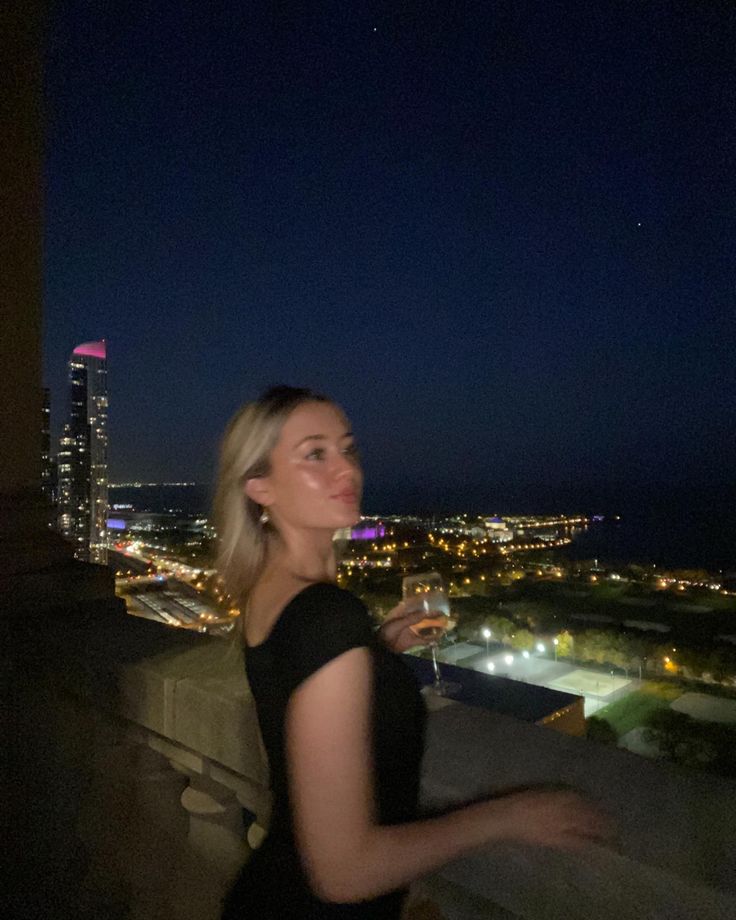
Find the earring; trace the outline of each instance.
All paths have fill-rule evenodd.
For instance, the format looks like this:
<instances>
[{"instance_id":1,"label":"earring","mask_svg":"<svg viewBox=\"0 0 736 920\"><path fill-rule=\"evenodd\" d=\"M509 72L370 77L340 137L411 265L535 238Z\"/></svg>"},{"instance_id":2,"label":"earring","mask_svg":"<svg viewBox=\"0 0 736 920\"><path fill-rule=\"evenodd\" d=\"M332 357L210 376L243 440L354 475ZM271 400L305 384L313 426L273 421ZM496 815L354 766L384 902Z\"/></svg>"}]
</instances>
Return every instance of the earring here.
<instances>
[{"instance_id":1,"label":"earring","mask_svg":"<svg viewBox=\"0 0 736 920\"><path fill-rule=\"evenodd\" d=\"M264 508L259 518L259 524L264 525L268 523L270 519L270 517L267 510Z\"/></svg>"}]
</instances>

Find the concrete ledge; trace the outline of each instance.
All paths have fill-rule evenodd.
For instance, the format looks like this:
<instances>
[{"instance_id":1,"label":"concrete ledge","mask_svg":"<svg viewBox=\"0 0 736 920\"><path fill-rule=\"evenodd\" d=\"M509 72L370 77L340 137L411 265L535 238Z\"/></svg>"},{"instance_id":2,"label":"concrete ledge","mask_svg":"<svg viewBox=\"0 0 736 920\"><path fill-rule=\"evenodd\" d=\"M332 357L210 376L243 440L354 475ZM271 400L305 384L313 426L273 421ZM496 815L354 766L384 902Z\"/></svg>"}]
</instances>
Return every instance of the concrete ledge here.
<instances>
[{"instance_id":1,"label":"concrete ledge","mask_svg":"<svg viewBox=\"0 0 736 920\"><path fill-rule=\"evenodd\" d=\"M199 638L200 646L170 655L160 655L123 667L121 673L121 715L265 787L268 783L268 771L255 715L255 705L247 685L241 653L233 649L227 640Z\"/></svg>"},{"instance_id":2,"label":"concrete ledge","mask_svg":"<svg viewBox=\"0 0 736 920\"><path fill-rule=\"evenodd\" d=\"M638 920L642 918L722 920L736 917L736 790L730 782L645 761L634 755L588 741L561 735L502 716L458 705L434 712L429 721L423 788L426 807L434 809L520 786L548 783L566 783L588 794L614 817L620 832L615 849L592 847L589 852L573 856L535 848L491 847L446 868L440 876L525 918L560 920Z\"/></svg>"},{"instance_id":3,"label":"concrete ledge","mask_svg":"<svg viewBox=\"0 0 736 920\"><path fill-rule=\"evenodd\" d=\"M614 853L597 848L575 858L551 852L507 848L495 852L490 849L447 867L441 874L442 878L475 895L492 901L515 916L527 920L664 920L732 920L736 913L736 899L729 893L682 880L675 874L661 871Z\"/></svg>"}]
</instances>

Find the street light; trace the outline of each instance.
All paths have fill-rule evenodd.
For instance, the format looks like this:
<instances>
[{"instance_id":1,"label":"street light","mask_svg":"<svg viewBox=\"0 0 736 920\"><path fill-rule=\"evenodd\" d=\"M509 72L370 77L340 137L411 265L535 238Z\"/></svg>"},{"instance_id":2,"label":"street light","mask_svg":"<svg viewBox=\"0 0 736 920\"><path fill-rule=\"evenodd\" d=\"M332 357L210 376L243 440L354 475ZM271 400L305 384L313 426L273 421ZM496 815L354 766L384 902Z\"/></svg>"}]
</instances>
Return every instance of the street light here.
<instances>
[{"instance_id":1,"label":"street light","mask_svg":"<svg viewBox=\"0 0 736 920\"><path fill-rule=\"evenodd\" d=\"M524 659L528 660L530 657L530 652L527 650L523 650L522 655Z\"/></svg>"},{"instance_id":2,"label":"street light","mask_svg":"<svg viewBox=\"0 0 736 920\"><path fill-rule=\"evenodd\" d=\"M486 642L486 646L487 656L489 653L489 642L492 636L492 630L485 626L482 630L482 634Z\"/></svg>"},{"instance_id":3,"label":"street light","mask_svg":"<svg viewBox=\"0 0 736 920\"><path fill-rule=\"evenodd\" d=\"M559 639L554 637L553 641L554 649L554 659L556 663L557 661L557 655L558 651Z\"/></svg>"},{"instance_id":4,"label":"street light","mask_svg":"<svg viewBox=\"0 0 736 920\"><path fill-rule=\"evenodd\" d=\"M538 652L542 655L545 651L545 647L544 644L540 642L541 643L538 643L536 647Z\"/></svg>"},{"instance_id":5,"label":"street light","mask_svg":"<svg viewBox=\"0 0 736 920\"><path fill-rule=\"evenodd\" d=\"M490 672L494 672L495 670L495 666L494 662L489 661L486 666L488 671Z\"/></svg>"},{"instance_id":6,"label":"street light","mask_svg":"<svg viewBox=\"0 0 736 920\"><path fill-rule=\"evenodd\" d=\"M507 654L504 659L505 662L507 666L511 666L513 664L514 660L514 656L511 654Z\"/></svg>"}]
</instances>

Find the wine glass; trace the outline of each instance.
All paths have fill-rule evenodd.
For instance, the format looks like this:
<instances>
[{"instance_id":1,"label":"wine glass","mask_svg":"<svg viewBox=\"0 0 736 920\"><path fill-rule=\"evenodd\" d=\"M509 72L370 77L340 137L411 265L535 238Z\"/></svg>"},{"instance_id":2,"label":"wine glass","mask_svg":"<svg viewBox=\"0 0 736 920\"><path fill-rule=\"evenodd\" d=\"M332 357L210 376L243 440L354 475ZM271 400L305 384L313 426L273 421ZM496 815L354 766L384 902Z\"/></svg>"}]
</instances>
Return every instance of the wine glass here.
<instances>
[{"instance_id":1,"label":"wine glass","mask_svg":"<svg viewBox=\"0 0 736 920\"><path fill-rule=\"evenodd\" d=\"M437 655L438 642L447 630L454 628L455 622L451 616L448 595L441 576L438 572L429 572L405 577L402 582L402 596L406 603L407 613L423 610L426 614L425 618L409 628L420 638L429 638L434 672L434 691L441 696L449 696L461 690L460 685L442 680Z\"/></svg>"}]
</instances>

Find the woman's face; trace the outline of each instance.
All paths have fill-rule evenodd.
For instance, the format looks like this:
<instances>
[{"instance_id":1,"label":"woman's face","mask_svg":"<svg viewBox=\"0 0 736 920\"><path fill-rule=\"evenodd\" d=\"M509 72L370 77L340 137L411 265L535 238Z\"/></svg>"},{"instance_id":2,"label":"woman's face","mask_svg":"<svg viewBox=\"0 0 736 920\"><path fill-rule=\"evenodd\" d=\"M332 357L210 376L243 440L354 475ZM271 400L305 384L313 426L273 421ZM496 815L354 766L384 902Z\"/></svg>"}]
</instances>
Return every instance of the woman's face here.
<instances>
[{"instance_id":1,"label":"woman's face","mask_svg":"<svg viewBox=\"0 0 736 920\"><path fill-rule=\"evenodd\" d=\"M270 472L261 484L268 490L260 503L267 506L274 523L304 528L335 529L351 525L359 521L363 478L354 441L348 421L337 406L324 402L306 402L294 409L283 426L279 439L272 452Z\"/></svg>"}]
</instances>

